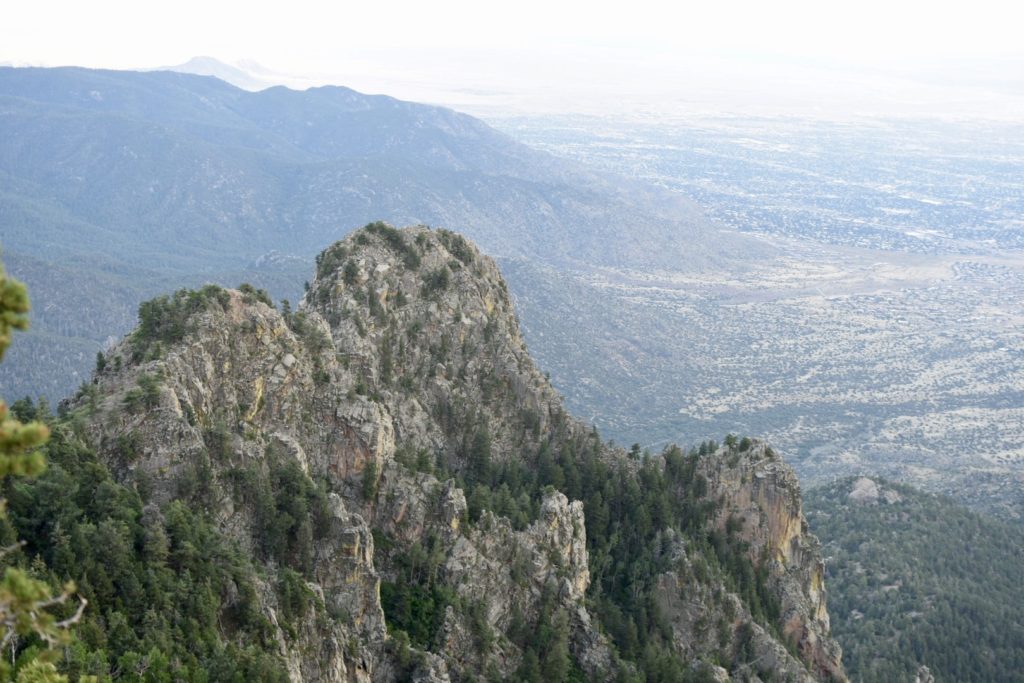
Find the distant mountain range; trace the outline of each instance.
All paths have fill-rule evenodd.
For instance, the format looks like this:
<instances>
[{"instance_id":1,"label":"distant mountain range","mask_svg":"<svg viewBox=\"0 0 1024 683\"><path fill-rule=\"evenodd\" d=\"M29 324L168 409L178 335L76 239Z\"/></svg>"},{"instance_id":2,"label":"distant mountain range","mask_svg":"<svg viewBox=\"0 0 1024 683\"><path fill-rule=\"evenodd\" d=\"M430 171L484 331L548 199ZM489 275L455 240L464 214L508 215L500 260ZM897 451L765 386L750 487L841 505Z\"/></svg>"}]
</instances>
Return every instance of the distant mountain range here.
<instances>
[{"instance_id":1,"label":"distant mountain range","mask_svg":"<svg viewBox=\"0 0 1024 683\"><path fill-rule=\"evenodd\" d=\"M251 93L212 77L166 72L101 71L78 68L1 68L0 77L0 215L4 258L11 273L28 281L35 299L35 337L18 348L0 373L0 394L63 396L79 382L109 334L128 330L140 300L166 288L212 281L234 284L242 278L270 288L274 295L297 299L312 256L323 245L372 220L439 225L462 231L498 257L525 259L563 268L618 266L682 269L715 267L729 253L757 254L763 243L710 227L697 208L674 195L643 184L600 175L518 143L476 119L447 109L364 95L343 87L322 87L300 92L278 87Z\"/></svg>"}]
</instances>

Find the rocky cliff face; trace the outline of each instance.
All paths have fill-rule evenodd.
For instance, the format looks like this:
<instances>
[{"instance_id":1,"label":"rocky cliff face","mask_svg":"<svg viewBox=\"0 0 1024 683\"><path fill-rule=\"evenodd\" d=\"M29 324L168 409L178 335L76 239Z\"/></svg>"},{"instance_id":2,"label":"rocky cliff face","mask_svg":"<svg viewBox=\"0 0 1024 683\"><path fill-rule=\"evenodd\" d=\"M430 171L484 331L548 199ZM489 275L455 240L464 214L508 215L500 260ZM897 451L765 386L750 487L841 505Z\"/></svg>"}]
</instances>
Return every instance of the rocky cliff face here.
<instances>
[{"instance_id":1,"label":"rocky cliff face","mask_svg":"<svg viewBox=\"0 0 1024 683\"><path fill-rule=\"evenodd\" d=\"M404 232L382 227L365 231L326 250L318 260L318 272L303 305L329 324L330 339L345 369L340 381L377 398L389 408L398 438L422 446L466 450L457 440L465 435L467 423L488 431L494 451L503 453L539 439L553 421L566 419L558 396L534 366L521 337L509 293L496 265L458 234L421 228Z\"/></svg>"},{"instance_id":2,"label":"rocky cliff face","mask_svg":"<svg viewBox=\"0 0 1024 683\"><path fill-rule=\"evenodd\" d=\"M767 571L768 584L781 603L781 634L787 644L794 645L800 658L815 676L844 681L840 648L829 635L829 618L826 606L824 584L824 566L819 542L809 531L802 509L799 484L795 473L766 444L754 442L741 453L737 446L723 448L712 457L702 461L701 468L708 481L708 497L720 502L714 524L720 530L734 533L746 546L750 561Z\"/></svg>"},{"instance_id":3,"label":"rocky cliff face","mask_svg":"<svg viewBox=\"0 0 1024 683\"><path fill-rule=\"evenodd\" d=\"M470 505L460 481L489 481L479 472L512 471L528 456L573 441L588 441L607 463L625 462L625 455L600 444L590 430L567 416L556 393L534 366L521 338L507 289L494 263L457 234L418 227L399 231L377 223L328 248L318 260L317 273L297 311L278 311L251 289L180 294L145 309L141 327L108 355L106 368L69 409L121 479L145 490L156 506L184 497L207 510L223 532L260 559L268 573L261 607L276 629L280 653L293 681L354 681L503 679L530 669L530 631L549 629L555 634L541 649L555 671L596 681L629 675L635 665L622 660L593 608L585 506L550 488L514 503L531 514L514 519L478 502L478 483ZM699 461L708 500L716 510L708 526L738 533L782 606L780 623L761 626L719 575L694 571L696 547L670 528L663 533L658 612L668 615L676 657L703 668L722 651L744 648L762 668L734 667L731 675L747 678L773 670L802 679L843 678L838 649L829 638L819 551L800 513L799 491L793 472L759 444L739 455L727 449ZM285 624L276 584L294 574L302 577L312 608ZM274 510L298 500L310 512L281 531ZM556 651L563 635L570 662L559 662ZM627 463L623 476L634 476L637 466ZM399 622L410 635L396 635Z\"/></svg>"}]
</instances>

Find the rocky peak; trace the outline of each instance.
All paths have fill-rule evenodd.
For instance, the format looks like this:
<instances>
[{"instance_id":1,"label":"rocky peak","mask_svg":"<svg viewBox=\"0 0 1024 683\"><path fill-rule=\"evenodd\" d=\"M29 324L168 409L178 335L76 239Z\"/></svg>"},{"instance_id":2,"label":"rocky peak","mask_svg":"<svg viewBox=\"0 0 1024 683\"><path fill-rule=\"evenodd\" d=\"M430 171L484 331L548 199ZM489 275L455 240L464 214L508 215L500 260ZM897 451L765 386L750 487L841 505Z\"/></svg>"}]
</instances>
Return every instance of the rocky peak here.
<instances>
[{"instance_id":1,"label":"rocky peak","mask_svg":"<svg viewBox=\"0 0 1024 683\"><path fill-rule=\"evenodd\" d=\"M272 624L293 681L459 680L485 672L508 679L542 655L556 672L569 655L578 672L593 681L631 672L590 607L595 594L591 563L604 572L619 571L636 557L594 557L588 547L588 516L593 512L544 482L537 470L558 470L564 484L587 457L622 480L597 482L608 501L626 491L620 503L643 505L639 478L655 471L602 443L594 431L564 414L561 400L526 352L507 289L494 262L457 234L420 227L399 230L378 222L356 232L321 253L310 289L296 310L277 311L264 294L249 287L182 292L143 305L140 328L109 354L105 368L68 408L121 480L135 483L157 505L182 497L209 513L221 530L263 563L269 582L261 605ZM838 648L828 635L820 551L802 516L797 478L765 445L753 441L693 460L706 486L702 494L714 510L707 528L737 538L781 605L778 627L799 656L794 658L734 595L725 597L724 579L701 572L698 546L685 544L672 528L659 531L650 552L661 573L651 594L671 619L673 655L681 662L718 661L723 648L797 677L843 678ZM318 607L299 624L283 625L274 588L290 570L300 575ZM298 499L307 512L282 529L279 512ZM702 625L714 618L723 624L716 639ZM614 536L609 509L598 528ZM598 594L607 614L620 609ZM537 632L553 640L533 643Z\"/></svg>"},{"instance_id":2,"label":"rocky peak","mask_svg":"<svg viewBox=\"0 0 1024 683\"><path fill-rule=\"evenodd\" d=\"M538 536L539 546L548 550L557 560L552 563L556 566L562 568L560 591L569 601L580 602L584 599L590 581L585 532L585 519L582 502L577 501L569 502L564 494L555 491L545 497L541 507L541 514L534 533Z\"/></svg>"},{"instance_id":3,"label":"rocky peak","mask_svg":"<svg viewBox=\"0 0 1024 683\"><path fill-rule=\"evenodd\" d=\"M789 643L795 646L801 658L816 675L834 680L846 680L841 663L841 649L831 637L820 542L809 530L802 508L799 482L794 471L766 443L746 440L740 444L722 447L710 457L700 460L701 471L708 480L707 497L719 503L714 524L720 530L741 540L754 566L767 570L769 585L780 600L782 635Z\"/></svg>"},{"instance_id":4,"label":"rocky peak","mask_svg":"<svg viewBox=\"0 0 1024 683\"><path fill-rule=\"evenodd\" d=\"M401 230L376 222L328 248L318 257L317 274L299 310L328 323L335 351L348 374L343 380L359 394L370 396L388 406L399 439L409 439L464 455L477 431L486 432L495 453L510 453L525 443L534 443L557 422L566 421L560 398L535 366L522 339L508 289L494 261L461 236L448 231L416 227Z\"/></svg>"}]
</instances>

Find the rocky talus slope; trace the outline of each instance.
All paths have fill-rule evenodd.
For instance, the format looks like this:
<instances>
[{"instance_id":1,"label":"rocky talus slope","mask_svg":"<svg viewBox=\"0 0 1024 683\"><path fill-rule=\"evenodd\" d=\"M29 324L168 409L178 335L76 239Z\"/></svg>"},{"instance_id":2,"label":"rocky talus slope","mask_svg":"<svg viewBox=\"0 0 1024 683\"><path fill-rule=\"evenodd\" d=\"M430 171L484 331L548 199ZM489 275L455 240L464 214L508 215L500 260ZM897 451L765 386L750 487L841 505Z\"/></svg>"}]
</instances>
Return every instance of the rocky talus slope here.
<instances>
[{"instance_id":1,"label":"rocky talus slope","mask_svg":"<svg viewBox=\"0 0 1024 683\"><path fill-rule=\"evenodd\" d=\"M181 293L143 306L140 327L107 355L103 369L67 408L119 479L144 489L154 507L185 497L216 520L218 529L258 559L264 572L259 606L275 627L277 651L293 681L448 681L528 679L535 673L564 680L628 680L655 665L644 661L642 642L611 625L622 599L608 595L610 523L594 520L600 508L571 499L575 456L618 476L602 483L606 497L645 481L644 477L668 477L668 456L630 457L566 414L559 397L533 363L521 338L510 295L493 261L451 232L373 224L323 251L303 302L294 310L278 310L252 288ZM707 455L674 456L693 486L672 490L704 512L686 529L663 520L679 519L671 500L649 525L650 580L643 608L662 636L676 676L649 680L845 680L838 647L830 637L818 542L807 532L795 475L765 445L753 442L723 447ZM284 619L280 581L287 571L301 575L310 607ZM281 520L266 503L268 492L311 499L309 518ZM558 476L547 477L552 452L559 458Z\"/></svg>"}]
</instances>

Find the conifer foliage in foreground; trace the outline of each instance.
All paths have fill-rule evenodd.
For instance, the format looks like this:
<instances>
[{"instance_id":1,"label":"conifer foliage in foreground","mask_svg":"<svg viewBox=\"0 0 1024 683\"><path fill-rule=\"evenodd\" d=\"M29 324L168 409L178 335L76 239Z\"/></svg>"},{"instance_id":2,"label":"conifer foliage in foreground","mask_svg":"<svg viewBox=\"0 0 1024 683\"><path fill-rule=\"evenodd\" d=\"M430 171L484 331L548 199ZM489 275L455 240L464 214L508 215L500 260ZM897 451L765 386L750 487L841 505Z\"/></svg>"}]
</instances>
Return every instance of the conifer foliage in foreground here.
<instances>
[{"instance_id":1,"label":"conifer foliage in foreground","mask_svg":"<svg viewBox=\"0 0 1024 683\"><path fill-rule=\"evenodd\" d=\"M6 656L0 657L0 678L28 683L60 683L68 679L59 673L54 663L57 648L69 644L71 638L70 627L80 620L87 603L84 598L77 598L77 606L68 614L69 605L75 602L75 585L67 582L59 592L54 592L49 583L34 577L29 571L11 564L11 560L23 544L16 540L0 549L0 562L7 565L0 580L0 650ZM45 463L39 449L49 438L49 429L39 421L23 423L13 416L5 403L0 399L0 478L34 476L42 473ZM0 361L11 342L14 331L28 329L29 298L23 284L7 276L0 264ZM6 500L0 503L0 515L5 515Z\"/></svg>"}]
</instances>

